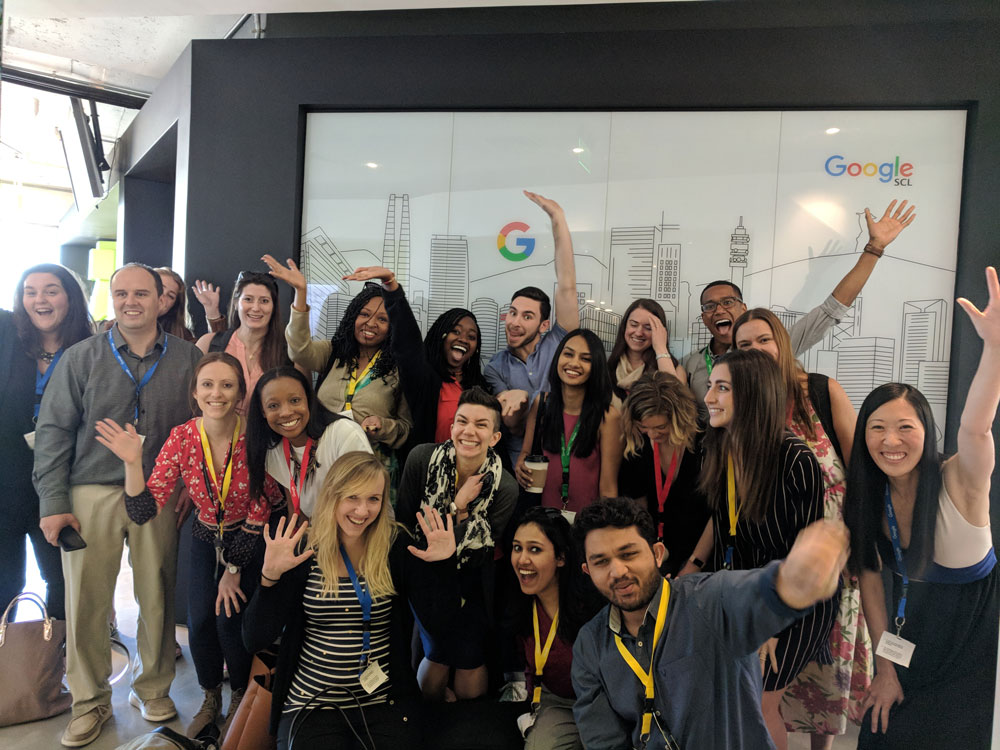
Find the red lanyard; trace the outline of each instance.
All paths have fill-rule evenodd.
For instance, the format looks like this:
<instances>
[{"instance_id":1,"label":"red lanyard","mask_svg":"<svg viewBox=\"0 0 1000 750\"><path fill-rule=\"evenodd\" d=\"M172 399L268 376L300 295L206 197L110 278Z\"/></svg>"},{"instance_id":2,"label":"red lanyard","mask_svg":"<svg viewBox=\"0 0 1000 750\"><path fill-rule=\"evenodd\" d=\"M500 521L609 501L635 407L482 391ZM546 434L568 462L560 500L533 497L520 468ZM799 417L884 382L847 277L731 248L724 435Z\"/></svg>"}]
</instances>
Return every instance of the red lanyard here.
<instances>
[{"instance_id":1,"label":"red lanyard","mask_svg":"<svg viewBox=\"0 0 1000 750\"><path fill-rule=\"evenodd\" d=\"M309 461L310 454L313 444L313 439L308 437L304 450L299 470L299 476L298 487L296 487L296 482L293 471L293 462L291 452L290 443L287 438L283 438L283 447L285 459L289 470L289 490L295 514L300 512L300 498L304 491Z\"/></svg>"},{"instance_id":2,"label":"red lanyard","mask_svg":"<svg viewBox=\"0 0 1000 750\"><path fill-rule=\"evenodd\" d=\"M681 452L679 447L675 447L668 471L667 476L663 477L661 471L659 444L653 442L654 463L656 487L659 514L658 531L658 539L663 540L663 529L664 525L662 520L665 502L674 480L678 462L678 458Z\"/></svg>"}]
</instances>

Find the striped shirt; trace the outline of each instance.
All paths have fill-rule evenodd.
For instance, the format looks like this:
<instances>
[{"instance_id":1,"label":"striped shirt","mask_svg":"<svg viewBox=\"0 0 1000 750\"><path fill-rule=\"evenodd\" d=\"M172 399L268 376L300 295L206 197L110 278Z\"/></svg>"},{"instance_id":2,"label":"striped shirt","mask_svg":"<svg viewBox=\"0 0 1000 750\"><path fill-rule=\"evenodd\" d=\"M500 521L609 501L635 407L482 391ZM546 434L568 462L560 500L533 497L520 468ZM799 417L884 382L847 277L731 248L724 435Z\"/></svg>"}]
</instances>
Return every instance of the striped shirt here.
<instances>
[{"instance_id":1,"label":"striped shirt","mask_svg":"<svg viewBox=\"0 0 1000 750\"><path fill-rule=\"evenodd\" d=\"M360 603L349 578L339 577L337 597L321 595L325 576L314 561L309 574L303 600L305 623L303 646L283 711L287 713L300 710L316 695L325 689L335 688L311 704L324 708L357 706L351 692L363 707L385 702L390 688L389 664L391 597L375 598L372 604L370 636L370 663L376 662L388 678L370 695L360 686L359 663L363 645L362 611ZM358 573L359 583L366 587L365 577Z\"/></svg>"}]
</instances>

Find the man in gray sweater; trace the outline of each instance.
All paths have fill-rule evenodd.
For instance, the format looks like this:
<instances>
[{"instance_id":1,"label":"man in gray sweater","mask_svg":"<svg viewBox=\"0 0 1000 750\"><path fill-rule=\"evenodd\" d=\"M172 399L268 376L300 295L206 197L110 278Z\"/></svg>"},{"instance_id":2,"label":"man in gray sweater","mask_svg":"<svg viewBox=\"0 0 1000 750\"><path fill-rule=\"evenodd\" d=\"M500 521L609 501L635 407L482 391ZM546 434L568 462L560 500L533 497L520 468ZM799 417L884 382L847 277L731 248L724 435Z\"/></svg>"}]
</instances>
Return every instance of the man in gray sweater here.
<instances>
[{"instance_id":1,"label":"man in gray sweater","mask_svg":"<svg viewBox=\"0 0 1000 750\"><path fill-rule=\"evenodd\" d=\"M157 303L163 287L159 276L149 266L128 263L111 277L111 291L117 323L113 328L68 348L55 369L43 399L36 427L34 479L40 502L40 526L50 544L57 545L61 529L70 525L80 533L87 547L61 554L66 584L67 640L67 679L73 698L73 716L61 739L64 746L79 747L96 740L111 712L109 621L124 542L128 543L140 620L130 702L150 721L166 721L177 714L168 693L174 674L174 589L176 570L177 532L173 513L163 513L142 527L128 520L124 503L124 471L122 462L96 441L95 423L103 418L132 423L144 438L143 461L148 475L171 429L190 418L189 384L200 353L192 344L164 333L157 325Z\"/></svg>"},{"instance_id":2,"label":"man in gray sweater","mask_svg":"<svg viewBox=\"0 0 1000 750\"><path fill-rule=\"evenodd\" d=\"M762 679L756 648L835 591L847 556L847 532L842 523L820 521L804 529L786 559L757 570L688 575L674 580L663 580L658 570L667 550L658 542L650 514L626 498L598 501L577 514L573 532L583 547L585 571L610 604L580 630L573 649L572 679L577 698L573 711L583 744L588 750L627 750L631 748L678 748L704 750L760 750L774 747L761 713Z\"/></svg>"}]
</instances>

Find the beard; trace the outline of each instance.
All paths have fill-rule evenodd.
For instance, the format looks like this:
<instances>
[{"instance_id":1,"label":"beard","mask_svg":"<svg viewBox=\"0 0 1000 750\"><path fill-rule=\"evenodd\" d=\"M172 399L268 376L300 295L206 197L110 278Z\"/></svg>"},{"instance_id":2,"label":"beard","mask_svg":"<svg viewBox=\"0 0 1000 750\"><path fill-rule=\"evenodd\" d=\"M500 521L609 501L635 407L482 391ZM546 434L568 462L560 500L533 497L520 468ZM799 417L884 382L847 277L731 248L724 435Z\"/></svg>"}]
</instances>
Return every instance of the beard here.
<instances>
[{"instance_id":1,"label":"beard","mask_svg":"<svg viewBox=\"0 0 1000 750\"><path fill-rule=\"evenodd\" d=\"M613 604L623 611L630 612L645 609L656 595L661 583L661 578L658 571L654 566L646 576L636 576L615 583L621 583L629 580L635 584L634 590L627 594L619 594L613 583L605 597Z\"/></svg>"}]
</instances>

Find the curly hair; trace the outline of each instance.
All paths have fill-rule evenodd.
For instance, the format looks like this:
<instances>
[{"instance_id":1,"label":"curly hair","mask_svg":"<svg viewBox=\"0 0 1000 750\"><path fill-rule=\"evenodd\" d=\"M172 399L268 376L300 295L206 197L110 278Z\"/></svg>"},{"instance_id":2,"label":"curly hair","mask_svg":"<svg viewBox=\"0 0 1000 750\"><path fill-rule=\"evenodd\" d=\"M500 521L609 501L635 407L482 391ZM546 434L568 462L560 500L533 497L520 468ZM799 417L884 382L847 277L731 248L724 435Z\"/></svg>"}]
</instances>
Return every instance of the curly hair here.
<instances>
[{"instance_id":1,"label":"curly hair","mask_svg":"<svg viewBox=\"0 0 1000 750\"><path fill-rule=\"evenodd\" d=\"M477 344L473 353L462 367L461 384L463 390L477 385L487 390L491 388L482 373L480 354L482 341L481 331L475 315L469 310L462 308L451 308L440 315L431 326L424 339L425 355L430 366L443 382L452 382L456 380L449 370L445 355L443 343L445 338L461 320L467 317L471 319L476 329Z\"/></svg>"},{"instance_id":2,"label":"curly hair","mask_svg":"<svg viewBox=\"0 0 1000 750\"><path fill-rule=\"evenodd\" d=\"M331 339L331 355L324 371L320 373L317 383L321 383L334 366L352 367L356 365L360 350L355 334L355 325L361 309L373 298L385 299L382 288L379 284L366 284L360 293L354 297L347 307L341 320ZM392 329L391 324L388 332L379 349L380 355L372 369L372 378L385 378L397 367L391 351Z\"/></svg>"}]
</instances>

